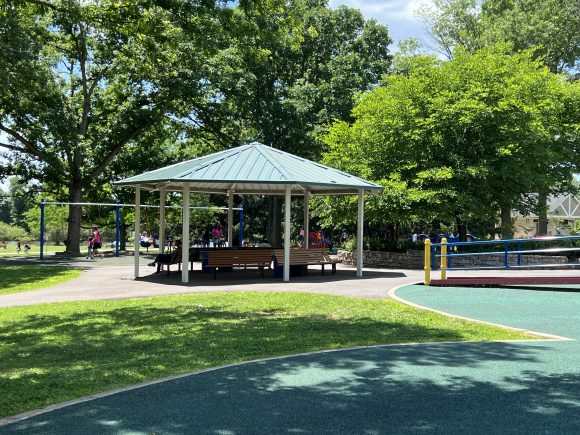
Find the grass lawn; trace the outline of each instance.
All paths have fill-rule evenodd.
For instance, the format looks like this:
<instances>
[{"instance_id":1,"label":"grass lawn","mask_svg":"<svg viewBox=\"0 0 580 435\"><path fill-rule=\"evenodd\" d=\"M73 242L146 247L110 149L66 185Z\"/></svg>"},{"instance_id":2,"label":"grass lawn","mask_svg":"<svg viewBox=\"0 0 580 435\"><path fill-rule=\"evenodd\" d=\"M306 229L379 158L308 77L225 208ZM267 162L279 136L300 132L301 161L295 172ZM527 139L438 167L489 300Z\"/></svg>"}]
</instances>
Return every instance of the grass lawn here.
<instances>
[{"instance_id":1,"label":"grass lawn","mask_svg":"<svg viewBox=\"0 0 580 435\"><path fill-rule=\"evenodd\" d=\"M412 342L527 339L532 337L522 333L446 317L432 312L418 310L391 300L368 300L335 296L293 293L217 293L120 300L60 303L0 309L0 418L98 392L199 369L265 357L365 345Z\"/></svg>"},{"instance_id":2,"label":"grass lawn","mask_svg":"<svg viewBox=\"0 0 580 435\"><path fill-rule=\"evenodd\" d=\"M3 265L0 274L0 295L22 292L37 289L49 287L71 279L80 275L81 270L58 266L20 266L16 265L12 266Z\"/></svg>"}]
</instances>

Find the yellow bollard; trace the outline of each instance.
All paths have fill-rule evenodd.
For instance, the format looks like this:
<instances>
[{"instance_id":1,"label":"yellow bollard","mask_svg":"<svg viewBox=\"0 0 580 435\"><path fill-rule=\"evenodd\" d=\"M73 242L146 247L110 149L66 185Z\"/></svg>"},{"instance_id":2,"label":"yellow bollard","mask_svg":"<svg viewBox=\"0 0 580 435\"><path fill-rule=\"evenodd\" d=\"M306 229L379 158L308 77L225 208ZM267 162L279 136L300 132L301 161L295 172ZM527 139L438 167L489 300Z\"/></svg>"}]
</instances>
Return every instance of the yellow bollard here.
<instances>
[{"instance_id":1,"label":"yellow bollard","mask_svg":"<svg viewBox=\"0 0 580 435\"><path fill-rule=\"evenodd\" d=\"M446 279L447 259L447 239L442 237L441 242L442 243L441 250L441 280L445 280Z\"/></svg>"},{"instance_id":2,"label":"yellow bollard","mask_svg":"<svg viewBox=\"0 0 580 435\"><path fill-rule=\"evenodd\" d=\"M425 274L424 281L424 285L430 285L431 281L430 273L431 269L431 242L429 238L425 238L424 257L424 270Z\"/></svg>"}]
</instances>

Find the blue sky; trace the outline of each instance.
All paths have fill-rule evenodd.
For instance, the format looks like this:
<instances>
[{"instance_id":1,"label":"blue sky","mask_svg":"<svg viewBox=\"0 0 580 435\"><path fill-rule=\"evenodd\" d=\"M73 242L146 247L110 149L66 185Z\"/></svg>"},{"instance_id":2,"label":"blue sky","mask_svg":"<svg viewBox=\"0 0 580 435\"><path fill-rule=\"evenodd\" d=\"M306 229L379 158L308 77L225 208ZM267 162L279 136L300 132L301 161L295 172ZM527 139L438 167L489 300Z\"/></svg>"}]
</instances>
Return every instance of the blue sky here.
<instances>
[{"instance_id":1,"label":"blue sky","mask_svg":"<svg viewBox=\"0 0 580 435\"><path fill-rule=\"evenodd\" d=\"M433 4L432 0L329 0L329 7L335 8L341 5L345 5L360 10L366 19L375 18L379 23L388 26L389 33L394 42L392 49L395 49L399 41L410 37L414 37L426 43L429 43L429 38L425 31L425 26L416 15L416 11L423 5L429 6Z\"/></svg>"}]
</instances>

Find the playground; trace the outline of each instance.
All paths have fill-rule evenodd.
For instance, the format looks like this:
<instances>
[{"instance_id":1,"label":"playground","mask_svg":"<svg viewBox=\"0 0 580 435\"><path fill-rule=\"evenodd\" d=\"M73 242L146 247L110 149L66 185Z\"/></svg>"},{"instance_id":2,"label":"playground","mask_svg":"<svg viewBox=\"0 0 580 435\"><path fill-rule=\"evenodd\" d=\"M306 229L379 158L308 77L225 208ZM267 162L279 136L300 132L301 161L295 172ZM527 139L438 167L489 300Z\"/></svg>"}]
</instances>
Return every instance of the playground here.
<instances>
[{"instance_id":1,"label":"playground","mask_svg":"<svg viewBox=\"0 0 580 435\"><path fill-rule=\"evenodd\" d=\"M350 273L337 277L327 289L321 288L318 275L282 284L286 291L304 291L304 286L323 292L379 298L394 298L450 314L557 336L528 341L441 343L375 346L274 358L221 367L105 393L13 419L2 420L0 434L51 434L96 433L110 434L191 433L412 433L423 432L446 433L577 433L580 429L580 372L577 362L580 357L580 298L578 292L540 291L498 288L429 287L411 284L386 292L394 284L420 280L420 271L392 271L378 270L362 279L353 280ZM85 273L111 280L112 293L101 285L102 294L87 290L90 298L133 297L135 287L148 287L147 282L126 280L121 277L132 273L129 266L107 266L104 262L86 269ZM40 291L36 302L59 300L59 295L75 299L73 281ZM185 287L177 280L171 285L155 285L161 295L169 286L174 291L195 291L195 286ZM6 299L18 299L19 294L0 298L6 307ZM255 289L257 280L246 284L246 289ZM235 282L236 290L245 289ZM373 295L367 292L378 287ZM121 291L120 280L126 291Z\"/></svg>"}]
</instances>

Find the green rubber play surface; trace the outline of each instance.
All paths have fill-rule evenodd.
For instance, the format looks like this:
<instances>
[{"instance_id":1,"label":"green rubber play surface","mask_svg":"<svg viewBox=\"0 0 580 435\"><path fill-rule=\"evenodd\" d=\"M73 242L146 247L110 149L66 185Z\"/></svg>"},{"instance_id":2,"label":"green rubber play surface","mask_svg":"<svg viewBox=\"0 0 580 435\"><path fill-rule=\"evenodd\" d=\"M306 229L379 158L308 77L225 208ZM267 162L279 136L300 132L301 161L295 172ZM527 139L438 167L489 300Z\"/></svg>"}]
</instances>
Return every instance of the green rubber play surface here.
<instances>
[{"instance_id":1,"label":"green rubber play surface","mask_svg":"<svg viewBox=\"0 0 580 435\"><path fill-rule=\"evenodd\" d=\"M446 434L580 434L580 343L580 293L510 289L470 288L435 288L420 286L407 286L397 290L397 295L412 302L455 314L574 339L567 341L550 341L479 343L449 343L389 346L323 353L250 363L201 373L77 404L1 427L0 434L391 434L441 433Z\"/></svg>"}]
</instances>

